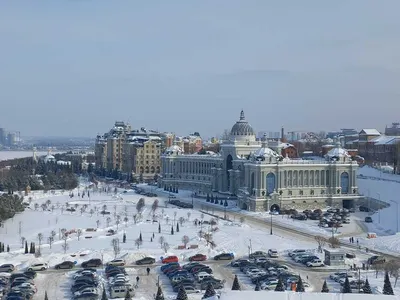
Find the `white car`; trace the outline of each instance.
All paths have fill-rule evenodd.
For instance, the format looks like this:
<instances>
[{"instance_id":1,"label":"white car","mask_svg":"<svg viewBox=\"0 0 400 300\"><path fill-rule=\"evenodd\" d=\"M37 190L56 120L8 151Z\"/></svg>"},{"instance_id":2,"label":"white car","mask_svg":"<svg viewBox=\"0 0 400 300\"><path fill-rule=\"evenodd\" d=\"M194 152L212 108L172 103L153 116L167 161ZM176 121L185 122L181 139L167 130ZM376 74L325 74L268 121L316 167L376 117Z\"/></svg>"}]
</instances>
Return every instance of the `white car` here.
<instances>
[{"instance_id":1,"label":"white car","mask_svg":"<svg viewBox=\"0 0 400 300\"><path fill-rule=\"evenodd\" d=\"M99 292L97 288L89 287L84 289L83 289L80 291L75 292L74 295L74 296L78 296L85 293L93 293L98 294L98 292Z\"/></svg>"},{"instance_id":2,"label":"white car","mask_svg":"<svg viewBox=\"0 0 400 300\"><path fill-rule=\"evenodd\" d=\"M38 263L36 264L32 264L30 267L29 266L27 270L30 271L43 271L49 268L48 264L46 263Z\"/></svg>"},{"instance_id":3,"label":"white car","mask_svg":"<svg viewBox=\"0 0 400 300\"><path fill-rule=\"evenodd\" d=\"M268 281L261 284L261 289L264 290L269 289L273 289L277 286L278 282L277 278L272 280Z\"/></svg>"},{"instance_id":4,"label":"white car","mask_svg":"<svg viewBox=\"0 0 400 300\"><path fill-rule=\"evenodd\" d=\"M107 266L124 266L125 264L125 260L121 259L115 259L107 263Z\"/></svg>"},{"instance_id":5,"label":"white car","mask_svg":"<svg viewBox=\"0 0 400 300\"><path fill-rule=\"evenodd\" d=\"M260 258L256 258L255 261L257 263L263 263L268 261L268 259L264 257L258 257Z\"/></svg>"},{"instance_id":6,"label":"white car","mask_svg":"<svg viewBox=\"0 0 400 300\"><path fill-rule=\"evenodd\" d=\"M268 255L272 258L278 258L279 254L278 256L278 251L275 249L269 249L268 251Z\"/></svg>"},{"instance_id":7,"label":"white car","mask_svg":"<svg viewBox=\"0 0 400 300\"><path fill-rule=\"evenodd\" d=\"M253 274L258 274L262 271L259 269L253 269L248 271L245 273L249 276Z\"/></svg>"},{"instance_id":8,"label":"white car","mask_svg":"<svg viewBox=\"0 0 400 300\"><path fill-rule=\"evenodd\" d=\"M314 260L306 263L307 267L320 267L324 266L324 264L321 260L317 259L319 260Z\"/></svg>"}]
</instances>

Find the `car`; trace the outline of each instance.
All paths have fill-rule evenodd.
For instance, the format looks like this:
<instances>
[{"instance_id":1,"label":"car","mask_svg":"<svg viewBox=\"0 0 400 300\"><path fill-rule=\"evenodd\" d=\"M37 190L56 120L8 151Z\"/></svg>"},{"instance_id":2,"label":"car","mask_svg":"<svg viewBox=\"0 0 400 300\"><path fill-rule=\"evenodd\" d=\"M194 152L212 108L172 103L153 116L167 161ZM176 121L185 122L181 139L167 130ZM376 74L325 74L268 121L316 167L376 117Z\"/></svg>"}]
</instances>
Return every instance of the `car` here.
<instances>
[{"instance_id":1,"label":"car","mask_svg":"<svg viewBox=\"0 0 400 300\"><path fill-rule=\"evenodd\" d=\"M240 265L246 263L250 263L250 261L246 259L237 259L239 260L232 261L231 264L232 267L240 267Z\"/></svg>"},{"instance_id":2,"label":"car","mask_svg":"<svg viewBox=\"0 0 400 300\"><path fill-rule=\"evenodd\" d=\"M386 261L386 259L382 256L371 256L373 257L369 257L367 261L368 264L372 265L385 263Z\"/></svg>"},{"instance_id":3,"label":"car","mask_svg":"<svg viewBox=\"0 0 400 300\"><path fill-rule=\"evenodd\" d=\"M164 258L163 257L162 262L163 264L175 262L178 262L179 260L177 256L168 256Z\"/></svg>"},{"instance_id":4,"label":"car","mask_svg":"<svg viewBox=\"0 0 400 300\"><path fill-rule=\"evenodd\" d=\"M190 257L189 256L189 261L205 261L207 258L207 256L203 254L197 254L195 255L194 255Z\"/></svg>"},{"instance_id":5,"label":"car","mask_svg":"<svg viewBox=\"0 0 400 300\"><path fill-rule=\"evenodd\" d=\"M15 266L11 264L4 264L0 266L0 272L6 272L10 273L14 271L15 270Z\"/></svg>"},{"instance_id":6,"label":"car","mask_svg":"<svg viewBox=\"0 0 400 300\"><path fill-rule=\"evenodd\" d=\"M268 251L268 255L272 258L278 258L279 254L278 256L278 251L275 249L269 249Z\"/></svg>"},{"instance_id":7,"label":"car","mask_svg":"<svg viewBox=\"0 0 400 300\"><path fill-rule=\"evenodd\" d=\"M86 261L81 264L82 268L98 267L102 265L102 263L101 259L91 259L87 261Z\"/></svg>"},{"instance_id":8,"label":"car","mask_svg":"<svg viewBox=\"0 0 400 300\"><path fill-rule=\"evenodd\" d=\"M156 262L155 258L151 257L146 257L136 261L136 265L147 265L154 264Z\"/></svg>"},{"instance_id":9,"label":"car","mask_svg":"<svg viewBox=\"0 0 400 300\"><path fill-rule=\"evenodd\" d=\"M74 262L70 261L65 261L55 265L55 269L72 269L74 266L75 265Z\"/></svg>"},{"instance_id":10,"label":"car","mask_svg":"<svg viewBox=\"0 0 400 300\"><path fill-rule=\"evenodd\" d=\"M214 260L230 260L234 259L234 254L230 253L222 253L220 254L219 254L215 256L214 255Z\"/></svg>"},{"instance_id":11,"label":"car","mask_svg":"<svg viewBox=\"0 0 400 300\"><path fill-rule=\"evenodd\" d=\"M173 292L178 292L181 287L183 287L188 294L191 293L200 293L200 290L196 289L196 287L192 285L177 285L179 286L175 286L173 290L175 291Z\"/></svg>"},{"instance_id":12,"label":"car","mask_svg":"<svg viewBox=\"0 0 400 300\"><path fill-rule=\"evenodd\" d=\"M372 223L373 221L371 217L369 216L365 217L365 220L363 220L367 223Z\"/></svg>"},{"instance_id":13,"label":"car","mask_svg":"<svg viewBox=\"0 0 400 300\"><path fill-rule=\"evenodd\" d=\"M124 266L125 264L125 260L121 259L114 259L114 260L107 262L107 264L105 265L110 266Z\"/></svg>"},{"instance_id":14,"label":"car","mask_svg":"<svg viewBox=\"0 0 400 300\"><path fill-rule=\"evenodd\" d=\"M309 267L320 267L324 266L324 264L320 259L316 259L311 261L310 261L306 263L306 266Z\"/></svg>"},{"instance_id":15,"label":"car","mask_svg":"<svg viewBox=\"0 0 400 300\"><path fill-rule=\"evenodd\" d=\"M34 264L29 267L28 267L27 271L43 271L47 269L48 269L48 264L46 263L36 263L38 264Z\"/></svg>"},{"instance_id":16,"label":"car","mask_svg":"<svg viewBox=\"0 0 400 300\"><path fill-rule=\"evenodd\" d=\"M291 251L287 254L291 257L292 257L299 254L305 254L307 251L303 249L296 249Z\"/></svg>"}]
</instances>

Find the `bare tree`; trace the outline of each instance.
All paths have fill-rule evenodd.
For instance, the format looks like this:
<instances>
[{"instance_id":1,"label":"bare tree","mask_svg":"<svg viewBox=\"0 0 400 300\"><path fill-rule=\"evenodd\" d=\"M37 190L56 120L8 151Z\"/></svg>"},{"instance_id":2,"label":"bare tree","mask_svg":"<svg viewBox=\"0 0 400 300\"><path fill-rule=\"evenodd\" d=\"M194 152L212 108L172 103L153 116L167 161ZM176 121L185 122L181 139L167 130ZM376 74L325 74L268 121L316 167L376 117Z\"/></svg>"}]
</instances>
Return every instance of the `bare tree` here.
<instances>
[{"instance_id":1,"label":"bare tree","mask_svg":"<svg viewBox=\"0 0 400 300\"><path fill-rule=\"evenodd\" d=\"M65 232L67 232L66 228L62 228L60 231L59 239L63 239L62 238L68 234Z\"/></svg>"},{"instance_id":2,"label":"bare tree","mask_svg":"<svg viewBox=\"0 0 400 300\"><path fill-rule=\"evenodd\" d=\"M314 237L315 239L318 244L318 250L321 254L323 251L323 249L326 243L326 238L322 236L316 236Z\"/></svg>"},{"instance_id":3,"label":"bare tree","mask_svg":"<svg viewBox=\"0 0 400 300\"><path fill-rule=\"evenodd\" d=\"M98 228L100 224L100 220L96 220L96 227Z\"/></svg>"},{"instance_id":4,"label":"bare tree","mask_svg":"<svg viewBox=\"0 0 400 300\"><path fill-rule=\"evenodd\" d=\"M159 205L159 200L157 199L155 199L152 205L152 208L151 209L153 213L158 209Z\"/></svg>"},{"instance_id":5,"label":"bare tree","mask_svg":"<svg viewBox=\"0 0 400 300\"><path fill-rule=\"evenodd\" d=\"M187 235L185 235L182 237L182 241L186 249L188 242L189 244L190 239Z\"/></svg>"},{"instance_id":6,"label":"bare tree","mask_svg":"<svg viewBox=\"0 0 400 300\"><path fill-rule=\"evenodd\" d=\"M107 217L106 222L108 228L110 226L111 218L109 217Z\"/></svg>"},{"instance_id":7,"label":"bare tree","mask_svg":"<svg viewBox=\"0 0 400 300\"><path fill-rule=\"evenodd\" d=\"M112 245L115 258L117 257L120 252L119 238L118 240L118 238L114 238L113 240L112 238L111 245Z\"/></svg>"},{"instance_id":8,"label":"bare tree","mask_svg":"<svg viewBox=\"0 0 400 300\"><path fill-rule=\"evenodd\" d=\"M241 215L240 219L239 219L241 224L243 224L245 222L245 218L242 216Z\"/></svg>"},{"instance_id":9,"label":"bare tree","mask_svg":"<svg viewBox=\"0 0 400 300\"><path fill-rule=\"evenodd\" d=\"M49 198L46 202L46 205L49 206L50 206L51 202L51 200Z\"/></svg>"},{"instance_id":10,"label":"bare tree","mask_svg":"<svg viewBox=\"0 0 400 300\"><path fill-rule=\"evenodd\" d=\"M169 244L166 242L164 242L162 246L162 250L163 249L166 254L170 248Z\"/></svg>"},{"instance_id":11,"label":"bare tree","mask_svg":"<svg viewBox=\"0 0 400 300\"><path fill-rule=\"evenodd\" d=\"M165 241L165 238L162 236L159 237L159 242L162 249L162 247Z\"/></svg>"},{"instance_id":12,"label":"bare tree","mask_svg":"<svg viewBox=\"0 0 400 300\"><path fill-rule=\"evenodd\" d=\"M142 242L138 237L135 241L135 244L137 247L138 250L142 244Z\"/></svg>"},{"instance_id":13,"label":"bare tree","mask_svg":"<svg viewBox=\"0 0 400 300\"><path fill-rule=\"evenodd\" d=\"M145 200L144 198L140 198L136 205L136 208L138 213L142 213L143 209L145 205Z\"/></svg>"},{"instance_id":14,"label":"bare tree","mask_svg":"<svg viewBox=\"0 0 400 300\"><path fill-rule=\"evenodd\" d=\"M166 223L168 226L169 222L169 217L167 215L166 219Z\"/></svg>"},{"instance_id":15,"label":"bare tree","mask_svg":"<svg viewBox=\"0 0 400 300\"><path fill-rule=\"evenodd\" d=\"M55 206L56 205L51 205L51 211L54 212Z\"/></svg>"},{"instance_id":16,"label":"bare tree","mask_svg":"<svg viewBox=\"0 0 400 300\"><path fill-rule=\"evenodd\" d=\"M189 222L191 216L191 212L187 212L187 217Z\"/></svg>"},{"instance_id":17,"label":"bare tree","mask_svg":"<svg viewBox=\"0 0 400 300\"><path fill-rule=\"evenodd\" d=\"M386 264L387 270L390 275L395 278L394 287L396 287L397 282L400 276L400 261L396 260L391 260Z\"/></svg>"},{"instance_id":18,"label":"bare tree","mask_svg":"<svg viewBox=\"0 0 400 300\"><path fill-rule=\"evenodd\" d=\"M90 209L89 214L90 212L90 217L92 217L94 213L94 209Z\"/></svg>"},{"instance_id":19,"label":"bare tree","mask_svg":"<svg viewBox=\"0 0 400 300\"><path fill-rule=\"evenodd\" d=\"M80 212L82 216L85 210L83 206L80 208Z\"/></svg>"},{"instance_id":20,"label":"bare tree","mask_svg":"<svg viewBox=\"0 0 400 300\"><path fill-rule=\"evenodd\" d=\"M78 241L79 241L81 236L83 232L82 233L82 229L78 229L77 232Z\"/></svg>"},{"instance_id":21,"label":"bare tree","mask_svg":"<svg viewBox=\"0 0 400 300\"><path fill-rule=\"evenodd\" d=\"M68 241L67 243L68 239L68 235L67 234L63 234L62 239L65 242L62 245L62 249L64 250L64 254L66 254L66 252L69 248Z\"/></svg>"},{"instance_id":22,"label":"bare tree","mask_svg":"<svg viewBox=\"0 0 400 300\"><path fill-rule=\"evenodd\" d=\"M26 239L25 237L21 237L20 239L21 243L21 248L24 248L25 243Z\"/></svg>"},{"instance_id":23,"label":"bare tree","mask_svg":"<svg viewBox=\"0 0 400 300\"><path fill-rule=\"evenodd\" d=\"M38 238L39 246L39 250L40 250L42 239L43 241L43 234L42 233L38 233L37 238Z\"/></svg>"},{"instance_id":24,"label":"bare tree","mask_svg":"<svg viewBox=\"0 0 400 300\"><path fill-rule=\"evenodd\" d=\"M331 248L339 248L340 246L340 242L338 238L334 237L331 237L327 240L329 241L327 241Z\"/></svg>"},{"instance_id":25,"label":"bare tree","mask_svg":"<svg viewBox=\"0 0 400 300\"><path fill-rule=\"evenodd\" d=\"M206 241L207 246L208 244L212 244L213 237L212 233L208 232L205 232L203 236Z\"/></svg>"},{"instance_id":26,"label":"bare tree","mask_svg":"<svg viewBox=\"0 0 400 300\"><path fill-rule=\"evenodd\" d=\"M118 215L117 214L116 222L115 222L117 226L117 230L118 232L120 222L120 218L122 218Z\"/></svg>"},{"instance_id":27,"label":"bare tree","mask_svg":"<svg viewBox=\"0 0 400 300\"><path fill-rule=\"evenodd\" d=\"M138 219L138 215L136 214L134 215L133 216L134 224L137 224Z\"/></svg>"},{"instance_id":28,"label":"bare tree","mask_svg":"<svg viewBox=\"0 0 400 300\"><path fill-rule=\"evenodd\" d=\"M375 275L377 279L378 277L379 272L386 270L385 269L385 264L381 263L375 263L373 264L372 264L371 268L375 271Z\"/></svg>"},{"instance_id":29,"label":"bare tree","mask_svg":"<svg viewBox=\"0 0 400 300\"><path fill-rule=\"evenodd\" d=\"M76 203L74 206L76 210L79 206L80 205Z\"/></svg>"},{"instance_id":30,"label":"bare tree","mask_svg":"<svg viewBox=\"0 0 400 300\"><path fill-rule=\"evenodd\" d=\"M54 241L54 237L53 236L49 236L48 238L48 242L51 250L52 246L52 245Z\"/></svg>"},{"instance_id":31,"label":"bare tree","mask_svg":"<svg viewBox=\"0 0 400 300\"><path fill-rule=\"evenodd\" d=\"M175 222L177 214L176 210L174 213L173 226L175 226Z\"/></svg>"},{"instance_id":32,"label":"bare tree","mask_svg":"<svg viewBox=\"0 0 400 300\"><path fill-rule=\"evenodd\" d=\"M185 221L184 217L180 217L178 221L179 221L180 225L182 226Z\"/></svg>"},{"instance_id":33,"label":"bare tree","mask_svg":"<svg viewBox=\"0 0 400 300\"><path fill-rule=\"evenodd\" d=\"M104 204L102 207L102 210L105 211L107 210L107 205Z\"/></svg>"}]
</instances>

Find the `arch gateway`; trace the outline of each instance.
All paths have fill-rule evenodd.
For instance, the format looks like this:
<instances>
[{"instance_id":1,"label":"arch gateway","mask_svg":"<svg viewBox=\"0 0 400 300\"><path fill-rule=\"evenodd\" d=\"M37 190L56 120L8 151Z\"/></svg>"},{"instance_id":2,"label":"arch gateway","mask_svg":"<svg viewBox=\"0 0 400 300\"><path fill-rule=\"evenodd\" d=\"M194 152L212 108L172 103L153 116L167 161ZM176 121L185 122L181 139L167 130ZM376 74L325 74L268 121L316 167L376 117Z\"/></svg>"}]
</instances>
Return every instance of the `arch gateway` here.
<instances>
[{"instance_id":1,"label":"arch gateway","mask_svg":"<svg viewBox=\"0 0 400 300\"><path fill-rule=\"evenodd\" d=\"M360 198L356 180L356 173L358 165L342 147L337 142L334 148L318 160L311 160L292 159L281 156L281 145L279 141L270 146L267 138L256 139L255 131L245 118L245 114L241 110L239 119L232 127L229 138L221 144L219 153L192 154L188 155L167 149L161 157L162 163L160 186L179 186L180 190L188 189L202 195L219 193L223 197L229 197L237 200L237 207L253 211L264 211L273 208L281 210L293 208L303 209L310 208L322 208L328 205L340 207L346 202Z\"/></svg>"}]
</instances>

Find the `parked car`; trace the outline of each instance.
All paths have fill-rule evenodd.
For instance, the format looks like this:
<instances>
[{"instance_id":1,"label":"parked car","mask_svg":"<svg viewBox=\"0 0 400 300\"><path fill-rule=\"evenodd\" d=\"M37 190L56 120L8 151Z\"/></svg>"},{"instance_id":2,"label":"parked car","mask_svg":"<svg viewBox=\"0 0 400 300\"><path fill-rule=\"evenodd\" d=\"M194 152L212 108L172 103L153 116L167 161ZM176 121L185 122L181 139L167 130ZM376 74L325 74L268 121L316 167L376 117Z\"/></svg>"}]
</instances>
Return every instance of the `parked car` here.
<instances>
[{"instance_id":1,"label":"parked car","mask_svg":"<svg viewBox=\"0 0 400 300\"><path fill-rule=\"evenodd\" d=\"M101 259L91 259L89 260L84 262L80 265L84 268L88 268L95 267L95 268L101 266L102 264L102 263Z\"/></svg>"},{"instance_id":2,"label":"parked car","mask_svg":"<svg viewBox=\"0 0 400 300\"><path fill-rule=\"evenodd\" d=\"M11 264L4 264L0 266L0 272L8 272L10 273L14 271L15 270L15 266Z\"/></svg>"},{"instance_id":3,"label":"parked car","mask_svg":"<svg viewBox=\"0 0 400 300\"><path fill-rule=\"evenodd\" d=\"M48 264L46 263L36 263L38 264L34 264L27 268L29 269L26 270L31 271L43 271L47 269L48 269Z\"/></svg>"},{"instance_id":4,"label":"parked car","mask_svg":"<svg viewBox=\"0 0 400 300\"><path fill-rule=\"evenodd\" d=\"M207 256L203 254L196 254L196 255L189 257L189 261L205 261L207 258Z\"/></svg>"},{"instance_id":5,"label":"parked car","mask_svg":"<svg viewBox=\"0 0 400 300\"><path fill-rule=\"evenodd\" d=\"M372 223L373 221L371 217L370 216L366 216L368 217L365 217L365 222L368 223Z\"/></svg>"},{"instance_id":6,"label":"parked car","mask_svg":"<svg viewBox=\"0 0 400 300\"><path fill-rule=\"evenodd\" d=\"M320 267L324 266L324 264L320 259L317 259L310 261L306 263L307 267Z\"/></svg>"},{"instance_id":7,"label":"parked car","mask_svg":"<svg viewBox=\"0 0 400 300\"><path fill-rule=\"evenodd\" d=\"M55 269L72 269L74 266L75 265L74 262L70 261L65 261L61 263L60 263L56 265L55 264Z\"/></svg>"},{"instance_id":8,"label":"parked car","mask_svg":"<svg viewBox=\"0 0 400 300\"><path fill-rule=\"evenodd\" d=\"M288 255L291 257L292 257L298 254L305 254L307 251L303 249L294 249L296 250L289 251Z\"/></svg>"},{"instance_id":9,"label":"parked car","mask_svg":"<svg viewBox=\"0 0 400 300\"><path fill-rule=\"evenodd\" d=\"M219 254L215 256L214 255L214 260L230 260L234 259L234 254L230 253L222 253L220 254Z\"/></svg>"},{"instance_id":10,"label":"parked car","mask_svg":"<svg viewBox=\"0 0 400 300\"><path fill-rule=\"evenodd\" d=\"M156 260L154 259L156 258L150 257L146 257L136 261L136 265L143 265L154 264Z\"/></svg>"},{"instance_id":11,"label":"parked car","mask_svg":"<svg viewBox=\"0 0 400 300\"><path fill-rule=\"evenodd\" d=\"M367 263L368 261L368 264L372 265L377 264L381 264L386 262L386 259L382 256L373 256L369 258L368 257Z\"/></svg>"},{"instance_id":12,"label":"parked car","mask_svg":"<svg viewBox=\"0 0 400 300\"><path fill-rule=\"evenodd\" d=\"M262 251L256 251L252 253L249 256L250 259L254 259L260 257L266 257L268 256L267 253L266 253Z\"/></svg>"},{"instance_id":13,"label":"parked car","mask_svg":"<svg viewBox=\"0 0 400 300\"><path fill-rule=\"evenodd\" d=\"M125 264L125 260L121 259L115 259L107 263L107 266L124 266Z\"/></svg>"},{"instance_id":14,"label":"parked car","mask_svg":"<svg viewBox=\"0 0 400 300\"><path fill-rule=\"evenodd\" d=\"M278 251L275 249L269 249L268 251L268 255L272 258L278 258L279 254L278 256Z\"/></svg>"},{"instance_id":15,"label":"parked car","mask_svg":"<svg viewBox=\"0 0 400 300\"><path fill-rule=\"evenodd\" d=\"M168 256L164 258L163 257L162 262L163 264L166 263L178 262L179 260L177 256Z\"/></svg>"}]
</instances>

